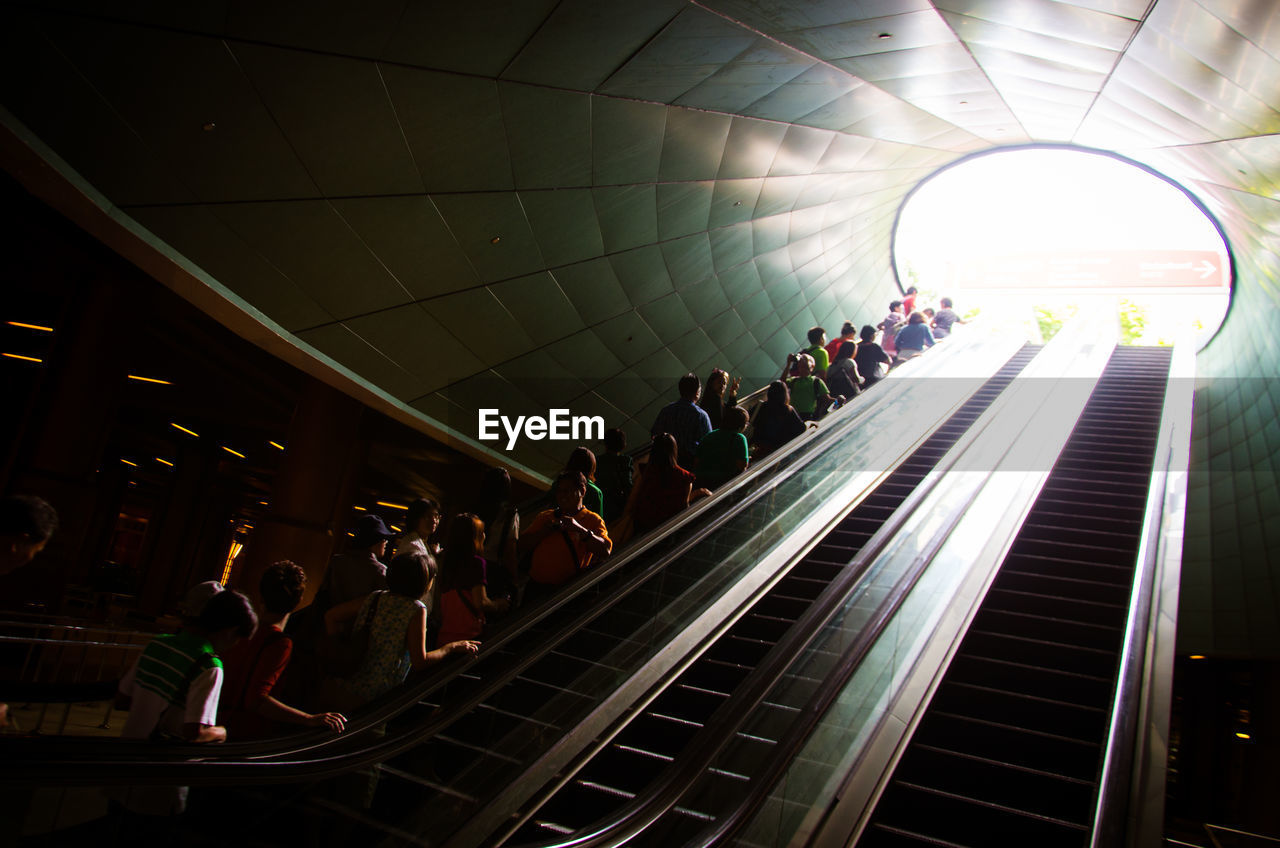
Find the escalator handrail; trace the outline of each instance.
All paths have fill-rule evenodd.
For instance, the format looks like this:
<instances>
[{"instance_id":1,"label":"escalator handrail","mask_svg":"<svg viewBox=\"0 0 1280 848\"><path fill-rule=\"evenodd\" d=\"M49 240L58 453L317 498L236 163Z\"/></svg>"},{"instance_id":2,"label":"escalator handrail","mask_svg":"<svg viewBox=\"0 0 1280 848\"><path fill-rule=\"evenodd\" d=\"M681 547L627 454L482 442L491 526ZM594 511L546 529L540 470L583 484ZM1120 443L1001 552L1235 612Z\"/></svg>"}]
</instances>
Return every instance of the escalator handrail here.
<instances>
[{"instance_id":1,"label":"escalator handrail","mask_svg":"<svg viewBox=\"0 0 1280 848\"><path fill-rule=\"evenodd\" d=\"M1161 542L1166 526L1169 491L1168 485L1150 485L1146 501L1135 576L1131 590L1122 651L1111 715L1089 848L1112 848L1130 843L1126 836L1132 807L1140 737L1139 722L1149 712L1147 684L1157 657L1148 655L1153 630L1159 623L1153 619L1153 595L1164 580L1164 570L1178 567ZM1191 431L1191 386L1194 363L1188 368L1176 348L1166 380L1165 397L1149 480L1166 480L1170 474L1186 473ZM1185 478L1179 486L1185 494Z\"/></svg>"},{"instance_id":2,"label":"escalator handrail","mask_svg":"<svg viewBox=\"0 0 1280 848\"><path fill-rule=\"evenodd\" d=\"M943 474L981 434L982 427L972 427L957 440L926 477L858 552L848 568L842 570L769 653L764 662L739 684L731 699L720 705L691 745L685 748L649 790L637 796L588 834L554 842L536 844L538 848L596 848L623 845L672 808L736 734L754 710L819 633L826 622L849 601L869 576L866 570L855 566L869 564L882 554L932 491L943 481ZM697 844L715 844L740 826L756 809L801 748L810 733L875 642L927 566L932 555L971 504L968 500L955 504L928 547L916 557L877 606L870 626L862 629L834 672L827 675L782 739L777 740L764 771L755 773L752 788L736 809L698 837Z\"/></svg>"}]
</instances>

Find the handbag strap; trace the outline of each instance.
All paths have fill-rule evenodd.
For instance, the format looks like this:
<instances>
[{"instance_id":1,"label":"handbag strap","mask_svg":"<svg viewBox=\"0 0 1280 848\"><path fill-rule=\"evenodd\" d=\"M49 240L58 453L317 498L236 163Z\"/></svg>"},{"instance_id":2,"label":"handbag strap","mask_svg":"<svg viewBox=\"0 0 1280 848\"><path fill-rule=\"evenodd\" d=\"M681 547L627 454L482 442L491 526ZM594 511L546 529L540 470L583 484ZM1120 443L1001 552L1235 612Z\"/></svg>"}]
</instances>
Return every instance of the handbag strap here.
<instances>
[{"instance_id":1,"label":"handbag strap","mask_svg":"<svg viewBox=\"0 0 1280 848\"><path fill-rule=\"evenodd\" d=\"M373 593L373 604L369 614L365 619L359 630L365 632L371 633L373 621L376 615L379 600L382 593L381 591Z\"/></svg>"}]
</instances>

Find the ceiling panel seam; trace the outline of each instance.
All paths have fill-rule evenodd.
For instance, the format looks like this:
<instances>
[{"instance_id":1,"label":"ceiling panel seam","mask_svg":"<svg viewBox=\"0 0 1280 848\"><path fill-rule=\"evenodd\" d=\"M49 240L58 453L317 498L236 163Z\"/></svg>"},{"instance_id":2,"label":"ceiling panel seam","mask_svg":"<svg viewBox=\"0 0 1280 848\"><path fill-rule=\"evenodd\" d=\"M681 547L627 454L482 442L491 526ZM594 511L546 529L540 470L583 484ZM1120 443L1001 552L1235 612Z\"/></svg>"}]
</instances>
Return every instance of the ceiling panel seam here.
<instances>
[{"instance_id":1,"label":"ceiling panel seam","mask_svg":"<svg viewBox=\"0 0 1280 848\"><path fill-rule=\"evenodd\" d=\"M1081 129L1110 85L1119 66L1125 59L1129 48L1141 33L1158 0L1149 0L1148 4L1126 42L1120 50L1115 61L1099 86L1089 105L1084 111L1082 116L1075 129L1069 137L1073 139L1077 137Z\"/></svg>"},{"instance_id":2,"label":"ceiling panel seam","mask_svg":"<svg viewBox=\"0 0 1280 848\"><path fill-rule=\"evenodd\" d=\"M575 330L562 337L534 347L522 352L516 359L535 353L545 351L562 343L583 331L588 330L593 331L614 320L614 317ZM450 387L456 386L481 376L486 372L499 367L504 363L494 365L460 378L415 398L404 400L411 405L435 394L447 392ZM813 287L813 290L801 287L801 295L809 290L810 296L803 301L803 307L809 307L816 301L818 297L835 286L834 281L825 288ZM710 317L704 324L709 324L722 317L732 312L736 314L736 304L730 303L728 307ZM662 338L643 317L639 311L639 307L633 307L631 311L639 321L657 337ZM705 332L705 326L698 326L684 333L664 345L669 349L672 343L701 331ZM824 252L798 267L802 268L829 256L829 252ZM623 370L612 375L606 379L613 380L623 377L627 372L631 370L632 366L624 366ZM832 246L837 247L855 241L854 237L851 235ZM575 397L575 401L594 392L595 388L588 388ZM712 339L713 343L717 344L717 351L723 351L725 344ZM762 341L766 342L777 336L778 330ZM647 303L653 303L667 296L665 294ZM755 338L749 326L746 334ZM798 268L793 268L789 275L794 275ZM672 379L677 381L680 375L673 375ZM785 324L779 331L787 331ZM826 228L818 233L826 232ZM740 263L738 267L747 263ZM745 320L742 325L747 326Z\"/></svg>"},{"instance_id":3,"label":"ceiling panel seam","mask_svg":"<svg viewBox=\"0 0 1280 848\"><path fill-rule=\"evenodd\" d=\"M487 290L499 285L528 277L529 273L520 273L489 282L483 282L425 298L413 299L407 302L362 313L347 315L329 322L297 329L294 334L308 332L339 324L345 321L361 319L396 310L408 305L428 306L431 302L482 289ZM711 233L791 215L797 210L790 210L776 214L723 225L691 233L651 242L643 247L660 246L664 244L673 244L694 235ZM640 248L626 248L626 249L608 252L588 260L544 267L539 270L554 275L556 271L574 267L601 259L622 256ZM755 261L759 257L773 251L766 251L762 253L753 253L751 257L733 265L725 267L694 282L728 273ZM871 212L893 205L892 198L874 207L860 209L859 214ZM632 305L633 310L655 302L666 296L666 293ZM823 231L844 224L841 222L825 226ZM803 209L815 209L834 201L811 207L803 207ZM602 322L587 327L598 326ZM286 278L293 280L285 274Z\"/></svg>"},{"instance_id":4,"label":"ceiling panel seam","mask_svg":"<svg viewBox=\"0 0 1280 848\"><path fill-rule=\"evenodd\" d=\"M986 68L974 54L969 43L962 38L946 15L942 14L935 4L934 11L954 37L957 44L961 46L975 66L982 74L999 100L1012 117L1022 134L1028 138L1036 137L1026 129L1017 113L1008 102L1001 89L990 76ZM969 17L954 12L959 17Z\"/></svg>"}]
</instances>

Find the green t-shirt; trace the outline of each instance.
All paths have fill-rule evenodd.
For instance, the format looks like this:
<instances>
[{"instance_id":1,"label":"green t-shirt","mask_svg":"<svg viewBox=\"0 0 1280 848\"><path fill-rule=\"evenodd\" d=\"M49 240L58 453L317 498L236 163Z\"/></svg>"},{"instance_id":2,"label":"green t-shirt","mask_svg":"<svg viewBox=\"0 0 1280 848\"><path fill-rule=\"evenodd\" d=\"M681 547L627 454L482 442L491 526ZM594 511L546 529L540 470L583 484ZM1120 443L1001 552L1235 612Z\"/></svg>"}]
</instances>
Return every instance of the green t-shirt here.
<instances>
[{"instance_id":1,"label":"green t-shirt","mask_svg":"<svg viewBox=\"0 0 1280 848\"><path fill-rule=\"evenodd\" d=\"M705 436L700 443L697 450L696 474L700 484L715 486L731 478L739 472L739 466L749 460L749 447L745 435L736 431L724 429L717 429Z\"/></svg>"},{"instance_id":2,"label":"green t-shirt","mask_svg":"<svg viewBox=\"0 0 1280 848\"><path fill-rule=\"evenodd\" d=\"M813 415L817 407L817 397L829 394L827 387L820 378L811 375L807 377L796 377L788 381L792 405L802 417Z\"/></svg>"},{"instance_id":3,"label":"green t-shirt","mask_svg":"<svg viewBox=\"0 0 1280 848\"><path fill-rule=\"evenodd\" d=\"M802 351L815 359L815 366L814 370L817 372L825 372L830 363L829 355L825 348L816 345Z\"/></svg>"}]
</instances>

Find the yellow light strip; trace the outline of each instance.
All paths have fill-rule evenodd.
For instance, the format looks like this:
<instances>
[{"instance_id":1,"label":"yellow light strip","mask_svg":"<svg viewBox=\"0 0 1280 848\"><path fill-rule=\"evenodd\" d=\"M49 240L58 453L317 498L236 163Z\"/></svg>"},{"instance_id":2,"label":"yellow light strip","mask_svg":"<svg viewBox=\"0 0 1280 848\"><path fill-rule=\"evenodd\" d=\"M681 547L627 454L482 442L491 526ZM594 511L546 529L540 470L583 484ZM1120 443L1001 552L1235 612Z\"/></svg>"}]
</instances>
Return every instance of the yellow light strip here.
<instances>
[{"instance_id":1,"label":"yellow light strip","mask_svg":"<svg viewBox=\"0 0 1280 848\"><path fill-rule=\"evenodd\" d=\"M246 458L245 455L226 446L220 446L222 450L226 451L241 458Z\"/></svg>"},{"instance_id":2,"label":"yellow light strip","mask_svg":"<svg viewBox=\"0 0 1280 848\"><path fill-rule=\"evenodd\" d=\"M1247 740L1251 739L1251 735L1247 733L1241 732L1236 732L1235 736L1240 739Z\"/></svg>"},{"instance_id":3,"label":"yellow light strip","mask_svg":"<svg viewBox=\"0 0 1280 848\"><path fill-rule=\"evenodd\" d=\"M230 547L221 580L220 581L224 586L229 582L235 559L244 547L243 543L237 541L233 541Z\"/></svg>"},{"instance_id":4,"label":"yellow light strip","mask_svg":"<svg viewBox=\"0 0 1280 848\"><path fill-rule=\"evenodd\" d=\"M54 328L14 321L9 321L8 324L12 326L46 332L54 332Z\"/></svg>"},{"instance_id":5,"label":"yellow light strip","mask_svg":"<svg viewBox=\"0 0 1280 848\"><path fill-rule=\"evenodd\" d=\"M270 504L266 501L259 501L258 504L260 505L267 506Z\"/></svg>"},{"instance_id":6,"label":"yellow light strip","mask_svg":"<svg viewBox=\"0 0 1280 848\"><path fill-rule=\"evenodd\" d=\"M136 463L126 459L121 458L121 463L134 467L139 467Z\"/></svg>"},{"instance_id":7,"label":"yellow light strip","mask_svg":"<svg viewBox=\"0 0 1280 848\"><path fill-rule=\"evenodd\" d=\"M155 461L170 467L175 467L173 462L167 460L159 457L155 457Z\"/></svg>"},{"instance_id":8,"label":"yellow light strip","mask_svg":"<svg viewBox=\"0 0 1280 848\"><path fill-rule=\"evenodd\" d=\"M156 378L152 378L135 375L126 375L128 379L138 381L164 385L172 385L171 381L164 380Z\"/></svg>"},{"instance_id":9,"label":"yellow light strip","mask_svg":"<svg viewBox=\"0 0 1280 848\"><path fill-rule=\"evenodd\" d=\"M274 441L269 441L270 445L280 450L285 450L284 446Z\"/></svg>"},{"instance_id":10,"label":"yellow light strip","mask_svg":"<svg viewBox=\"0 0 1280 848\"><path fill-rule=\"evenodd\" d=\"M14 359L38 363L42 363L43 359L10 353L3 353L2 356Z\"/></svg>"},{"instance_id":11,"label":"yellow light strip","mask_svg":"<svg viewBox=\"0 0 1280 848\"><path fill-rule=\"evenodd\" d=\"M407 510L409 506L394 503L381 501L377 501L376 505L403 510Z\"/></svg>"},{"instance_id":12,"label":"yellow light strip","mask_svg":"<svg viewBox=\"0 0 1280 848\"><path fill-rule=\"evenodd\" d=\"M390 525L390 529L391 529L396 532L399 533L403 532L402 528L395 525Z\"/></svg>"},{"instance_id":13,"label":"yellow light strip","mask_svg":"<svg viewBox=\"0 0 1280 848\"><path fill-rule=\"evenodd\" d=\"M365 507L361 506L353 506L354 510L363 512L368 510Z\"/></svg>"},{"instance_id":14,"label":"yellow light strip","mask_svg":"<svg viewBox=\"0 0 1280 848\"><path fill-rule=\"evenodd\" d=\"M171 426L194 437L199 438L199 434L187 428L175 423L170 422L170 426Z\"/></svg>"},{"instance_id":15,"label":"yellow light strip","mask_svg":"<svg viewBox=\"0 0 1280 848\"><path fill-rule=\"evenodd\" d=\"M1201 660L1207 658L1203 655L1190 655L1187 659L1194 660Z\"/></svg>"}]
</instances>

